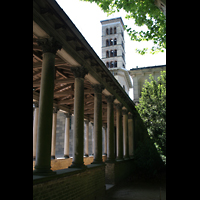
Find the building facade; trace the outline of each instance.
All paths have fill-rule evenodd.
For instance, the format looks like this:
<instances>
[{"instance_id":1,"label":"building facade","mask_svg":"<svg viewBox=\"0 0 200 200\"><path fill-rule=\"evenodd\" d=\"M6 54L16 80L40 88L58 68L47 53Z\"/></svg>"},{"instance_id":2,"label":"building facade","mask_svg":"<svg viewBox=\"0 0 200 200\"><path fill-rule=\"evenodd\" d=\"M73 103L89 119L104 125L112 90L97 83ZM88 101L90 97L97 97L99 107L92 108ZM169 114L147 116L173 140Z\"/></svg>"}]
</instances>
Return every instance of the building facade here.
<instances>
[{"instance_id":1,"label":"building facade","mask_svg":"<svg viewBox=\"0 0 200 200\"><path fill-rule=\"evenodd\" d=\"M124 29L124 24L121 17L117 18L115 18L101 21L102 27L102 60L105 64L107 68L111 71L114 76L118 81L126 92L129 94L129 89L132 88L132 83L130 77L126 68L125 54L125 50Z\"/></svg>"},{"instance_id":2,"label":"building facade","mask_svg":"<svg viewBox=\"0 0 200 200\"><path fill-rule=\"evenodd\" d=\"M137 68L139 67L133 68L129 71L129 73L133 80L133 99L134 103L138 103L141 96L141 92L146 79L147 80L150 81L149 77L150 73L157 81L157 79L160 75L161 70L162 71L166 71L166 65L162 65L158 66L153 66L145 67Z\"/></svg>"}]
</instances>

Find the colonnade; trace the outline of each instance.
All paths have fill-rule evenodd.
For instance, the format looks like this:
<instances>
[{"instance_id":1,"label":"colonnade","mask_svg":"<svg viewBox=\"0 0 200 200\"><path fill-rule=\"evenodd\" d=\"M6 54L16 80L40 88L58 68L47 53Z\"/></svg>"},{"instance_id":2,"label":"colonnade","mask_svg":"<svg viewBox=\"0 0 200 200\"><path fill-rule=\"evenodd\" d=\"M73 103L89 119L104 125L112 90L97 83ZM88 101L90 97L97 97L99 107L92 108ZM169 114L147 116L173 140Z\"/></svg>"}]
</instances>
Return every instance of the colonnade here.
<instances>
[{"instance_id":1,"label":"colonnade","mask_svg":"<svg viewBox=\"0 0 200 200\"><path fill-rule=\"evenodd\" d=\"M51 158L55 158L55 146L56 128L57 108L53 108L54 83L55 69L54 65L55 61L55 55L58 49L61 49L61 45L52 38L39 39L38 44L42 47L43 51L42 71L40 91L39 106L35 104L33 134L33 153L36 156L35 169L32 174L39 175L50 175L55 173L50 168ZM107 155L107 162L121 161L125 159L129 159L129 154L133 156L133 152L129 152L129 145L133 146L133 118L131 113L128 114L128 110L120 103L115 104L116 110L116 141L117 157L115 158L114 120L114 102L115 98L112 94L106 97L107 103L107 126L105 143L107 144L104 150ZM82 66L71 67L71 70L75 78L74 85L75 83L74 98L74 117L73 140L73 161L70 168L86 168L83 161L84 131L84 79L86 74L88 74L88 70ZM92 164L102 164L102 92L105 87L101 84L95 84L91 86L94 90L94 127L93 131L94 137L94 160ZM64 157L69 158L69 135L70 119L69 121L70 114L66 112L64 148ZM89 129L87 121L86 124L86 138L88 138ZM88 156L88 144L86 141L85 148L85 155Z\"/></svg>"}]
</instances>

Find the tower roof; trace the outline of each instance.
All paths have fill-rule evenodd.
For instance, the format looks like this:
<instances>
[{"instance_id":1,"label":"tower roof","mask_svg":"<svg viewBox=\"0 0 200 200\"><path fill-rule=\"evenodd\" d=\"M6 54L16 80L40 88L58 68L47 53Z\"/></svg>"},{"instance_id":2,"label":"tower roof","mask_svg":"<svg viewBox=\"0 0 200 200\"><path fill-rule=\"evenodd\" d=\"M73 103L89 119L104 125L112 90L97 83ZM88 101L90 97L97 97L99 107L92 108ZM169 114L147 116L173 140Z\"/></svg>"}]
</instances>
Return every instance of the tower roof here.
<instances>
[{"instance_id":1,"label":"tower roof","mask_svg":"<svg viewBox=\"0 0 200 200\"><path fill-rule=\"evenodd\" d=\"M118 18L114 18L100 21L102 25L105 24L107 24L119 21L121 22L122 27L124 27L124 25L123 21L121 17L116 17Z\"/></svg>"}]
</instances>

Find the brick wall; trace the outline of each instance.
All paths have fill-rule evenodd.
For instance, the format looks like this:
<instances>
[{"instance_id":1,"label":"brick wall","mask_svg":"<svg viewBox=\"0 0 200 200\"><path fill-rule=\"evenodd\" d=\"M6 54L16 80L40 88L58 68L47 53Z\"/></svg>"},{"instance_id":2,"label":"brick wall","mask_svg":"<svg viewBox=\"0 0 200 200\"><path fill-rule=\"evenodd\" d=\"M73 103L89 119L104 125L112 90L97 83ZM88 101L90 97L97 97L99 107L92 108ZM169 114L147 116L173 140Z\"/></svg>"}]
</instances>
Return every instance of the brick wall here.
<instances>
[{"instance_id":1,"label":"brick wall","mask_svg":"<svg viewBox=\"0 0 200 200\"><path fill-rule=\"evenodd\" d=\"M114 184L114 185L118 183L129 176L133 173L134 165L134 161L133 159L129 159L131 160L118 161L114 163L106 163L105 172L105 180L107 184Z\"/></svg>"},{"instance_id":2,"label":"brick wall","mask_svg":"<svg viewBox=\"0 0 200 200\"><path fill-rule=\"evenodd\" d=\"M51 200L58 199L60 200L65 199L70 200L74 199L79 200L92 200L97 199L101 200L105 194L105 166L91 165L87 169L83 170L69 169L61 170L56 171L61 173L51 177L46 177L39 179L35 178L33 181L33 200L46 199L53 199ZM58 171L63 171L61 172Z\"/></svg>"}]
</instances>

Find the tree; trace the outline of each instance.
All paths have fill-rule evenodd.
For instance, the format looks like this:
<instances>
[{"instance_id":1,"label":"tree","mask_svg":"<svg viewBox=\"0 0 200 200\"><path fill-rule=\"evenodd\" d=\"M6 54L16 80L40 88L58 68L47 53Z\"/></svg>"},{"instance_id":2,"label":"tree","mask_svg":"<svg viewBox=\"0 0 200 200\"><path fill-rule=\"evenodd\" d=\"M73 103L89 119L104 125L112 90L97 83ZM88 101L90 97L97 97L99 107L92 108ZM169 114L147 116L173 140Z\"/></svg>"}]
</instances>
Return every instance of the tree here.
<instances>
[{"instance_id":1,"label":"tree","mask_svg":"<svg viewBox=\"0 0 200 200\"><path fill-rule=\"evenodd\" d=\"M139 103L136 107L148 131L149 136L153 140L154 144L162 158L165 163L166 161L166 72L162 70L160 78L159 76L156 82L152 75L150 75L150 78L151 82L146 81L145 79L145 83L141 93L141 98L139 99Z\"/></svg>"},{"instance_id":2,"label":"tree","mask_svg":"<svg viewBox=\"0 0 200 200\"><path fill-rule=\"evenodd\" d=\"M148 29L146 32L144 31L137 32L139 31L134 30L130 27L125 26L125 28L131 39L132 40L140 42L141 41L148 41L152 40L154 44L151 49L150 53L155 54L153 53L160 52L164 52L164 49L166 49L166 18L164 14L160 9L157 4L157 1L153 0L125 0L127 1L121 0L82 0L80 1L85 1L94 2L105 12L109 15L117 11L118 12L122 9L126 11L127 13L126 17L127 19L131 19L131 18L135 20L135 25L139 26L146 25ZM137 49L135 50L142 55L146 53L148 51L148 47L141 50ZM165 3L166 5L166 0Z\"/></svg>"}]
</instances>

